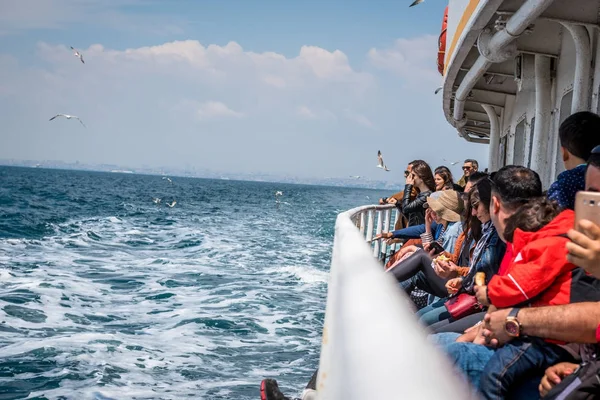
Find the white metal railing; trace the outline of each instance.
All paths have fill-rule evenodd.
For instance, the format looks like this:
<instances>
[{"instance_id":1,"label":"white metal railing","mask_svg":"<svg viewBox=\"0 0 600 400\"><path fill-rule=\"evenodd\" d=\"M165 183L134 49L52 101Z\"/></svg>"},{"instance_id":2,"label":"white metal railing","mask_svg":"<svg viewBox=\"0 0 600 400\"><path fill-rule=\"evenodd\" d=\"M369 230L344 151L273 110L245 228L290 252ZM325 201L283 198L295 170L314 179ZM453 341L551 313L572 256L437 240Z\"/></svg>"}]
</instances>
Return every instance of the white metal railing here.
<instances>
[{"instance_id":1,"label":"white metal railing","mask_svg":"<svg viewBox=\"0 0 600 400\"><path fill-rule=\"evenodd\" d=\"M370 205L359 207L353 210L353 214L350 218L353 224L356 225L366 242L370 242L377 234L392 231L400 215L396 207L392 205ZM385 258L389 250L394 251L397 245L388 246L386 241L372 241L373 256L381 258Z\"/></svg>"},{"instance_id":2,"label":"white metal railing","mask_svg":"<svg viewBox=\"0 0 600 400\"><path fill-rule=\"evenodd\" d=\"M364 206L339 214L336 221L332 262L331 266L317 386L317 399L394 399L398 398L415 399L468 399L471 393L462 382L453 375L451 364L427 341L425 332L418 324L407 296L402 293L393 277L385 273L382 266L373 256L380 251L376 246L371 249L364 240L372 238L374 232L390 228L392 206Z\"/></svg>"}]
</instances>

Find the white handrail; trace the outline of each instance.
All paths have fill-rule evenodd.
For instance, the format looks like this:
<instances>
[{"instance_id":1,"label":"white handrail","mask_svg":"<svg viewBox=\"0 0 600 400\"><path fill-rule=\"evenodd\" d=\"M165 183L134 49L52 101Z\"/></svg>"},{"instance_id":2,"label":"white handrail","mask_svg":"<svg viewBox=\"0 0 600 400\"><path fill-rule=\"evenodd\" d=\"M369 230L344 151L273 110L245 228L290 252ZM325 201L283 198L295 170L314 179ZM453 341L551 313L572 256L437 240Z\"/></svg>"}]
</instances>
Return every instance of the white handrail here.
<instances>
[{"instance_id":1,"label":"white handrail","mask_svg":"<svg viewBox=\"0 0 600 400\"><path fill-rule=\"evenodd\" d=\"M336 221L334 244L328 292L317 387L317 395L319 400L388 399L402 398L413 399L468 399L471 391L452 373L453 369L448 361L427 341L425 331L418 325L407 296L403 294L394 278L384 272L381 264L377 262L364 238L372 237L373 214L388 211L391 206L364 206L339 214ZM356 226L356 221L362 221L365 214L369 215L368 232L361 232Z\"/></svg>"}]
</instances>

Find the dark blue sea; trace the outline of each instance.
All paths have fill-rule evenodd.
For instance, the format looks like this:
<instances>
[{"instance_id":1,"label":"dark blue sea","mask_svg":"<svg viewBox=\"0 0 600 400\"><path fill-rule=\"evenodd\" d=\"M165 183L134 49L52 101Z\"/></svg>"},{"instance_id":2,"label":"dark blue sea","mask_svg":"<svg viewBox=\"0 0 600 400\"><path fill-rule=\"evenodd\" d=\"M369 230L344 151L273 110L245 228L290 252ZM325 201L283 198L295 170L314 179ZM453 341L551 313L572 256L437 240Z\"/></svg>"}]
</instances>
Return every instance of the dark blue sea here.
<instances>
[{"instance_id":1,"label":"dark blue sea","mask_svg":"<svg viewBox=\"0 0 600 400\"><path fill-rule=\"evenodd\" d=\"M258 399L260 379L275 376L290 395L298 395L318 364L335 218L340 211L372 202L383 192L357 189L171 177L172 183L160 176L0 167L0 399L134 399ZM275 200L275 191L283 191L279 204ZM175 199L175 207L166 206Z\"/></svg>"}]
</instances>

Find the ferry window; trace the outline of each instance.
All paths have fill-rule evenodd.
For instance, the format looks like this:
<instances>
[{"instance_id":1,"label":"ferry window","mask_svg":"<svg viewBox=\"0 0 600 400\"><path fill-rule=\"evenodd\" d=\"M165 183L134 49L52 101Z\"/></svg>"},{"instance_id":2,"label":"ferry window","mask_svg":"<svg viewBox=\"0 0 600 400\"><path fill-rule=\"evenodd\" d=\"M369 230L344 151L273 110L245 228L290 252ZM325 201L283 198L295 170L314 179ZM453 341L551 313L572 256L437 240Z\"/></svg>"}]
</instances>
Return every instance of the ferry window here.
<instances>
[{"instance_id":1,"label":"ferry window","mask_svg":"<svg viewBox=\"0 0 600 400\"><path fill-rule=\"evenodd\" d=\"M526 123L524 118L516 127L515 132L514 150L513 163L515 165L521 165L521 166L525 164L525 125Z\"/></svg>"},{"instance_id":2,"label":"ferry window","mask_svg":"<svg viewBox=\"0 0 600 400\"><path fill-rule=\"evenodd\" d=\"M529 151L527 167L529 168L531 167L532 159L533 140L534 138L535 120L535 116L531 121L530 135L529 138Z\"/></svg>"}]
</instances>

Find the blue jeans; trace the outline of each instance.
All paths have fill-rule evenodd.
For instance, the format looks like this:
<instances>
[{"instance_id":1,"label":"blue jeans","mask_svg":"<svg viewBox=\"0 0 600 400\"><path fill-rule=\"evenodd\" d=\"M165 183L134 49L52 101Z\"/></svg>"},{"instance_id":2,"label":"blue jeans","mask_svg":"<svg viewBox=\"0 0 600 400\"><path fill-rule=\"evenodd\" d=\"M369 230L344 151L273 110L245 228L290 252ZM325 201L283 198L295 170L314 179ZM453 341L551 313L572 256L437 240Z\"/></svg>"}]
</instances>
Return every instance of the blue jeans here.
<instances>
[{"instance_id":1,"label":"blue jeans","mask_svg":"<svg viewBox=\"0 0 600 400\"><path fill-rule=\"evenodd\" d=\"M429 338L446 353L450 360L458 369L464 373L466 379L473 387L478 388L483 369L494 354L494 349L481 345L470 343L456 342L456 339L462 334L454 333L439 333L441 334L430 335Z\"/></svg>"},{"instance_id":2,"label":"blue jeans","mask_svg":"<svg viewBox=\"0 0 600 400\"><path fill-rule=\"evenodd\" d=\"M573 361L573 357L567 351L560 347L537 338L514 339L497 350L489 360L482 372L479 387L484 399L507 399L510 389L514 389L516 383L522 382L524 378L535 376L541 377L546 368L563 361Z\"/></svg>"},{"instance_id":3,"label":"blue jeans","mask_svg":"<svg viewBox=\"0 0 600 400\"><path fill-rule=\"evenodd\" d=\"M451 317L444 304L447 300L447 298L443 298L423 308L417 312L417 316L422 324L427 327L433 324Z\"/></svg>"},{"instance_id":4,"label":"blue jeans","mask_svg":"<svg viewBox=\"0 0 600 400\"><path fill-rule=\"evenodd\" d=\"M509 371L512 366L507 364L506 358L508 354L515 354L515 350L522 346L527 347L523 341L514 340L497 350L485 346L472 343L457 343L456 339L461 335L457 333L440 333L429 336L430 340L440 347L447 355L455 366L463 373L466 380L474 387L479 389L481 394L487 398L533 399L539 398L538 387L545 368L538 370L533 369L522 375L520 380L515 380L511 385L507 384L502 390L504 394L499 397L490 397L489 389L494 390L495 383L491 381L493 376L501 375L503 369L500 365L507 366ZM558 347L541 342L545 345L551 346L550 353L554 352L553 348L559 349L557 353L561 353L561 358L557 360L546 359L548 366L571 359L570 355L564 350ZM540 341L538 338L533 340ZM508 363L515 360L511 359Z\"/></svg>"}]
</instances>

